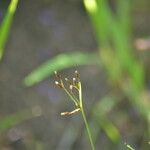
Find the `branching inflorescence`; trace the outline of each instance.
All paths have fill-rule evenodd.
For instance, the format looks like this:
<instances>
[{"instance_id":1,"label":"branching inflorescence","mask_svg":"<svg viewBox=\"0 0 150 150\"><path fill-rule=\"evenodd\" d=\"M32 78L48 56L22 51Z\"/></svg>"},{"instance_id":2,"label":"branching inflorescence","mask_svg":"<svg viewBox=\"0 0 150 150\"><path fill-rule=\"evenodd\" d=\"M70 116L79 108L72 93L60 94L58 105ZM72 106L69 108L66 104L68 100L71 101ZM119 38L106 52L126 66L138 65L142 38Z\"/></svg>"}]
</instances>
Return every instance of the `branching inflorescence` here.
<instances>
[{"instance_id":1,"label":"branching inflorescence","mask_svg":"<svg viewBox=\"0 0 150 150\"><path fill-rule=\"evenodd\" d=\"M70 115L75 114L75 113L80 111L82 114L83 119L86 127L89 138L91 145L92 150L95 150L91 134L88 123L86 117L83 106L82 99L82 89L80 80L80 76L78 72L79 71L75 71L74 76L70 81L68 78L64 78L64 81L62 78L60 74L59 75L56 71L54 72L56 77L55 83L58 88L63 89L70 98L70 100L74 103L75 107L75 109L73 111L69 112L62 112L61 115L65 116Z\"/></svg>"},{"instance_id":2,"label":"branching inflorescence","mask_svg":"<svg viewBox=\"0 0 150 150\"><path fill-rule=\"evenodd\" d=\"M78 71L75 71L75 74L73 78L71 79L73 80L70 80L67 78L64 79L64 82L63 80L60 74L59 74L55 71L56 80L55 83L57 86L58 87L64 90L66 93L74 103L75 105L75 110L74 110L70 112L62 112L61 115L70 115L75 113L81 110L80 105L80 93L81 89L80 78Z\"/></svg>"}]
</instances>

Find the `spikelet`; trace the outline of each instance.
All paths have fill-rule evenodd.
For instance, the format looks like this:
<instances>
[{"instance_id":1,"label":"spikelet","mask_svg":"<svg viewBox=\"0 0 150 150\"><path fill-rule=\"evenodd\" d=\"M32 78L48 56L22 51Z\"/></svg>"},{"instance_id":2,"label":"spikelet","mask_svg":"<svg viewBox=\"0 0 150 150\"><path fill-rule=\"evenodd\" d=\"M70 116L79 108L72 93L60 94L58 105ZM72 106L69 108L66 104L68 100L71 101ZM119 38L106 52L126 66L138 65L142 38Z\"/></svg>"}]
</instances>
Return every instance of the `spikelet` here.
<instances>
[{"instance_id":1,"label":"spikelet","mask_svg":"<svg viewBox=\"0 0 150 150\"><path fill-rule=\"evenodd\" d=\"M71 115L76 113L81 110L80 109L80 108L78 108L70 112L62 112L61 115L63 116L68 115L66 116Z\"/></svg>"}]
</instances>

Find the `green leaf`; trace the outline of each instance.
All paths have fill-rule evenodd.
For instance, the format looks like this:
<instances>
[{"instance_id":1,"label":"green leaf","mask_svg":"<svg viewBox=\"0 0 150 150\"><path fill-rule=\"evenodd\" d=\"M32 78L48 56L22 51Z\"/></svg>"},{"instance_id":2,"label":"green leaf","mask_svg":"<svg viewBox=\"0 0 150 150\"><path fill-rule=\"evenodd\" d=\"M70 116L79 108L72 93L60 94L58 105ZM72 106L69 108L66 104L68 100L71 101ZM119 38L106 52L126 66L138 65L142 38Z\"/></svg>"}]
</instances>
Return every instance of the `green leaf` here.
<instances>
[{"instance_id":1,"label":"green leaf","mask_svg":"<svg viewBox=\"0 0 150 150\"><path fill-rule=\"evenodd\" d=\"M0 27L0 59L1 61L4 52L4 48L6 43L9 32L10 27L12 22L13 17L17 7L18 1L19 0L11 0L11 1L8 7L7 12L5 16L1 26Z\"/></svg>"},{"instance_id":2,"label":"green leaf","mask_svg":"<svg viewBox=\"0 0 150 150\"><path fill-rule=\"evenodd\" d=\"M53 74L54 71L60 71L60 70L75 66L82 65L94 64L98 64L98 58L96 54L92 53L90 55L90 53L72 52L73 53L60 54L53 58L49 60L40 66L29 74L24 80L24 84L27 86L31 86L41 81L52 74Z\"/></svg>"}]
</instances>

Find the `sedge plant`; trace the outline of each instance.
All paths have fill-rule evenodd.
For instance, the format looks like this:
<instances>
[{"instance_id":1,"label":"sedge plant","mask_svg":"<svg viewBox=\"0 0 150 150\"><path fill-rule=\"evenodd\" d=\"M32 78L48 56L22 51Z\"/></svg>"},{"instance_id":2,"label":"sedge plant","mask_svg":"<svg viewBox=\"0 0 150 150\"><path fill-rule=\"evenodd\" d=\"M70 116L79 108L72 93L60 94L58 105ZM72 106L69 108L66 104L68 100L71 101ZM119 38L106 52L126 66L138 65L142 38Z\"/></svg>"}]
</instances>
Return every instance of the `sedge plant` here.
<instances>
[{"instance_id":1,"label":"sedge plant","mask_svg":"<svg viewBox=\"0 0 150 150\"><path fill-rule=\"evenodd\" d=\"M86 116L83 105L82 92L82 88L80 78L80 76L78 72L79 71L75 71L74 76L72 79L73 80L68 80L70 79L66 78L63 80L60 74L58 74L55 70L55 74L56 78L55 83L59 88L64 90L66 94L70 97L70 100L74 103L75 109L73 111L67 112L62 112L61 114L62 116L66 116L74 114L78 112L81 112L83 118L83 122L84 121L88 136L90 141L91 147L92 150L95 150L95 148L92 137L88 122Z\"/></svg>"}]
</instances>

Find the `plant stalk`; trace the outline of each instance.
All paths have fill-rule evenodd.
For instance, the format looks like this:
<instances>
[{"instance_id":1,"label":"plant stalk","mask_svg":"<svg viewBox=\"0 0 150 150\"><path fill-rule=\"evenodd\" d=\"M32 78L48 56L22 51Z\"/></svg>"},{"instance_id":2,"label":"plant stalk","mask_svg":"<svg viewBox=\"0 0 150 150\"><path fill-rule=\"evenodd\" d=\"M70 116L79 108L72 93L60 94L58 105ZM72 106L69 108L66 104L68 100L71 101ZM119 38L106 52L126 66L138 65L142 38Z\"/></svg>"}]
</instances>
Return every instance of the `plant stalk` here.
<instances>
[{"instance_id":1,"label":"plant stalk","mask_svg":"<svg viewBox=\"0 0 150 150\"><path fill-rule=\"evenodd\" d=\"M91 133L87 120L84 110L83 106L82 95L82 90L81 83L80 81L78 85L79 87L79 95L80 107L82 115L86 128L88 135L91 145L92 150L96 150L95 149L92 137Z\"/></svg>"},{"instance_id":2,"label":"plant stalk","mask_svg":"<svg viewBox=\"0 0 150 150\"><path fill-rule=\"evenodd\" d=\"M91 145L92 150L96 150L95 149L92 137L90 129L87 121L85 113L83 107L81 109L82 115L86 128L88 135Z\"/></svg>"}]
</instances>

